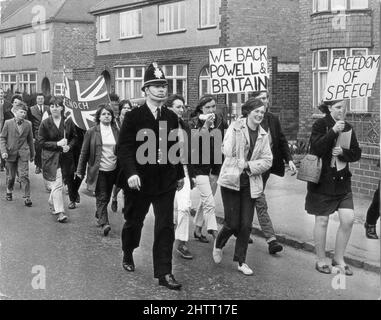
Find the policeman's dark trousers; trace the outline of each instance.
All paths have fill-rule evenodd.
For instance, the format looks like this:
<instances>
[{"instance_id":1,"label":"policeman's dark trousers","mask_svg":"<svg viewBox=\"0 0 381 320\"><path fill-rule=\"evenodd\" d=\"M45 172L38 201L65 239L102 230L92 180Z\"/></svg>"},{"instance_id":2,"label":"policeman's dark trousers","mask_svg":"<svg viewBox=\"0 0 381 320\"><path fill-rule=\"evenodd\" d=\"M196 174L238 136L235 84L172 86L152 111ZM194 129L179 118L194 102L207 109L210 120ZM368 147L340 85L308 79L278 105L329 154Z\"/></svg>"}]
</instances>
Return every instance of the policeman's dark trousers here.
<instances>
[{"instance_id":1,"label":"policeman's dark trousers","mask_svg":"<svg viewBox=\"0 0 381 320\"><path fill-rule=\"evenodd\" d=\"M113 186L116 178L117 170L111 171L99 171L97 182L95 190L96 206L96 211L95 216L98 220L98 224L101 226L108 225L109 223L107 207L110 201Z\"/></svg>"},{"instance_id":2,"label":"policeman's dark trousers","mask_svg":"<svg viewBox=\"0 0 381 320\"><path fill-rule=\"evenodd\" d=\"M380 216L380 182L378 186L378 187L374 194L373 199L368 209L367 214L366 221L368 225L376 225L377 221L377 220Z\"/></svg>"},{"instance_id":3,"label":"policeman's dark trousers","mask_svg":"<svg viewBox=\"0 0 381 320\"><path fill-rule=\"evenodd\" d=\"M172 252L174 240L174 227L173 218L175 190L154 196L136 192L127 192L125 195L125 206L124 210L125 223L122 232L122 250L125 252L132 252L135 248L139 247L141 237L141 233L145 217L149 210L150 205L152 204L155 218L154 231L153 254L153 261L154 277L159 278L167 274L172 274Z\"/></svg>"},{"instance_id":4,"label":"policeman's dark trousers","mask_svg":"<svg viewBox=\"0 0 381 320\"><path fill-rule=\"evenodd\" d=\"M251 197L249 185L248 187L241 187L241 191L232 190L221 186L221 193L224 209L224 215L225 215L223 227L218 234L216 241L216 248L222 249L231 236L235 234L236 238L234 256L233 261L237 261L240 263L244 263L246 259L246 255L248 246L248 242L253 220L255 203L261 198L253 199Z\"/></svg>"}]
</instances>

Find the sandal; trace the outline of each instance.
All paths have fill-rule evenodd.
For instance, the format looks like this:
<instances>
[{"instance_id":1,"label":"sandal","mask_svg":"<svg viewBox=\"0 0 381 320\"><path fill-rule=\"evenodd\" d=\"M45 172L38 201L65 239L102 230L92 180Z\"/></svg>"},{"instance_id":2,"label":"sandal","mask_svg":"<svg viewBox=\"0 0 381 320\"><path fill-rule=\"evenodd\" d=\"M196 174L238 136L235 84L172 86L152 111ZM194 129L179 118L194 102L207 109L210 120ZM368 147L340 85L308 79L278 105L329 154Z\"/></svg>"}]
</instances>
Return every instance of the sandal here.
<instances>
[{"instance_id":1,"label":"sandal","mask_svg":"<svg viewBox=\"0 0 381 320\"><path fill-rule=\"evenodd\" d=\"M6 200L8 201L12 201L12 193L6 193Z\"/></svg>"},{"instance_id":2,"label":"sandal","mask_svg":"<svg viewBox=\"0 0 381 320\"><path fill-rule=\"evenodd\" d=\"M315 269L320 272L326 274L331 274L331 269L329 265L325 264L321 266L319 266L318 262L316 262Z\"/></svg>"},{"instance_id":3,"label":"sandal","mask_svg":"<svg viewBox=\"0 0 381 320\"><path fill-rule=\"evenodd\" d=\"M347 276L352 276L353 274L353 272L351 268L347 265L341 265L338 263L333 259L332 260L332 266L340 269L344 271L342 272Z\"/></svg>"}]
</instances>

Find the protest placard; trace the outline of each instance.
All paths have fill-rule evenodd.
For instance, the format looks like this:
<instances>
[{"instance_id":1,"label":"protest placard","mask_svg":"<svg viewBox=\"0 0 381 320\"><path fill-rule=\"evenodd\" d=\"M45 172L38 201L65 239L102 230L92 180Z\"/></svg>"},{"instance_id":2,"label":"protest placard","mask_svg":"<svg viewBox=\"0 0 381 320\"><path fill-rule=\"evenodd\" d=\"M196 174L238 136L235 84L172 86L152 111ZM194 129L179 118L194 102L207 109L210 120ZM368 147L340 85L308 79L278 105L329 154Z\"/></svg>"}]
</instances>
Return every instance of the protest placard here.
<instances>
[{"instance_id":1,"label":"protest placard","mask_svg":"<svg viewBox=\"0 0 381 320\"><path fill-rule=\"evenodd\" d=\"M211 81L211 90L213 94L221 94L245 92L258 91L263 91L268 89L268 69L267 46L253 46L251 47L240 47L209 49L209 61Z\"/></svg>"},{"instance_id":2,"label":"protest placard","mask_svg":"<svg viewBox=\"0 0 381 320\"><path fill-rule=\"evenodd\" d=\"M339 100L346 99L351 99L371 96L378 69L380 62L380 55L368 55L366 56L359 56L337 57L332 59L327 78L327 83L323 99L325 101Z\"/></svg>"}]
</instances>

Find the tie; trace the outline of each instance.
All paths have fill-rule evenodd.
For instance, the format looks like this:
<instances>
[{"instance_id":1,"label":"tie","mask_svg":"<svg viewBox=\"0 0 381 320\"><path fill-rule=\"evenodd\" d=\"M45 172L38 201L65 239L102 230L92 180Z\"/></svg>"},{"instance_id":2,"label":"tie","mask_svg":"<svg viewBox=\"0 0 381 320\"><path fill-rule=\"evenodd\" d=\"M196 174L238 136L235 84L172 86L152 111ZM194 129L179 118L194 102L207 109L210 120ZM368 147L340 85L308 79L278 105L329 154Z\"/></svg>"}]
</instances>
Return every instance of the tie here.
<instances>
[{"instance_id":1,"label":"tie","mask_svg":"<svg viewBox=\"0 0 381 320\"><path fill-rule=\"evenodd\" d=\"M22 125L23 121L22 119L21 119L17 121L17 125L20 126Z\"/></svg>"},{"instance_id":2,"label":"tie","mask_svg":"<svg viewBox=\"0 0 381 320\"><path fill-rule=\"evenodd\" d=\"M161 112L159 107L158 109L157 107L156 114L156 118L157 120L160 119Z\"/></svg>"}]
</instances>

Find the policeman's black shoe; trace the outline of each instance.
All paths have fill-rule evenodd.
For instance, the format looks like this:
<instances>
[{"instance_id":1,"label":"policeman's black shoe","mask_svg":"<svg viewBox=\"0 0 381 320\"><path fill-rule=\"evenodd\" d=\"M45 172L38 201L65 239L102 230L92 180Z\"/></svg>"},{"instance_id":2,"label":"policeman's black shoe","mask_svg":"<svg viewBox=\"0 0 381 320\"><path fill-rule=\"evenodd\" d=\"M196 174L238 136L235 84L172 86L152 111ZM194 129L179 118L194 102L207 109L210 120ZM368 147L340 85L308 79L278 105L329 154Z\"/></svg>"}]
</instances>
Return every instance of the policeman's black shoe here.
<instances>
[{"instance_id":1,"label":"policeman's black shoe","mask_svg":"<svg viewBox=\"0 0 381 320\"><path fill-rule=\"evenodd\" d=\"M172 290L180 290L182 285L176 281L173 275L172 274L168 274L164 276L159 278L159 285L164 286Z\"/></svg>"},{"instance_id":2,"label":"policeman's black shoe","mask_svg":"<svg viewBox=\"0 0 381 320\"><path fill-rule=\"evenodd\" d=\"M378 239L378 236L376 232L376 225L372 225L368 224L365 222L364 226L366 231L365 233L367 238L370 239Z\"/></svg>"},{"instance_id":3,"label":"policeman's black shoe","mask_svg":"<svg viewBox=\"0 0 381 320\"><path fill-rule=\"evenodd\" d=\"M130 272L134 272L135 270L135 266L134 264L132 252L130 253L124 253L123 259L122 266L126 271Z\"/></svg>"},{"instance_id":4,"label":"policeman's black shoe","mask_svg":"<svg viewBox=\"0 0 381 320\"><path fill-rule=\"evenodd\" d=\"M268 245L268 249L270 254L277 254L275 253L279 252L283 250L283 247L275 240L271 240L273 241L270 241Z\"/></svg>"}]
</instances>

